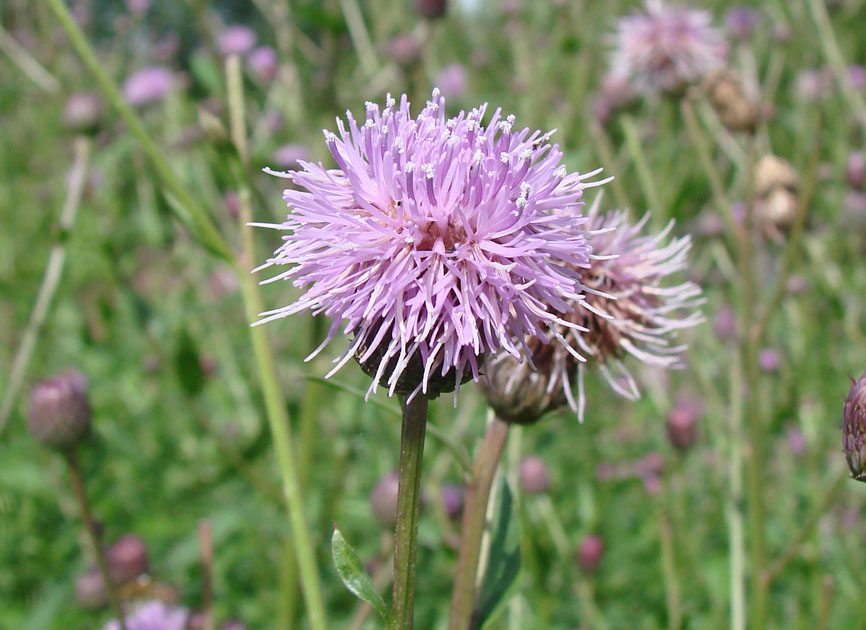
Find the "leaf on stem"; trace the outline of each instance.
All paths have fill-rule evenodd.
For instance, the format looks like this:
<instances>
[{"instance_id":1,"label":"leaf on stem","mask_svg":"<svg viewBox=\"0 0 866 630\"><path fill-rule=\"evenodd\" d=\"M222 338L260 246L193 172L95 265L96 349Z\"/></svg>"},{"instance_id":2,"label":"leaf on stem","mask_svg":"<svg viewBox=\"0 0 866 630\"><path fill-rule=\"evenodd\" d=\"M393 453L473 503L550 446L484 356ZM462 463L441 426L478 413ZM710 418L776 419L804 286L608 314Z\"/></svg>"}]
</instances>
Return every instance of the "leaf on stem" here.
<instances>
[{"instance_id":1,"label":"leaf on stem","mask_svg":"<svg viewBox=\"0 0 866 630\"><path fill-rule=\"evenodd\" d=\"M344 538L335 525L331 541L331 548L333 561L338 574L344 585L357 597L372 605L382 617L387 617L387 608L383 599L376 589L371 579L364 569L357 554Z\"/></svg>"},{"instance_id":2,"label":"leaf on stem","mask_svg":"<svg viewBox=\"0 0 866 630\"><path fill-rule=\"evenodd\" d=\"M478 606L473 616L473 628L483 628L485 624L494 618L501 605L507 601L517 581L521 566L519 531L512 495L507 482L503 479L503 485L493 518L494 525L489 554L489 560L483 580Z\"/></svg>"}]
</instances>

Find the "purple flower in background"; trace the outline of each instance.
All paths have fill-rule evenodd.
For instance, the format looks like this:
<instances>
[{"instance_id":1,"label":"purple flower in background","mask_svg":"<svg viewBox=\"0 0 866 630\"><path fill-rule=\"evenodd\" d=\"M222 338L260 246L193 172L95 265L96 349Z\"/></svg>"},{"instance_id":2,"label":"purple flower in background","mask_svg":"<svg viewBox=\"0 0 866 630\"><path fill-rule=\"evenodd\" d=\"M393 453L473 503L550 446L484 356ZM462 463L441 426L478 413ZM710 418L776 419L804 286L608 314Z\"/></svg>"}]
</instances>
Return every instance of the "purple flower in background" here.
<instances>
[{"instance_id":1,"label":"purple flower in background","mask_svg":"<svg viewBox=\"0 0 866 630\"><path fill-rule=\"evenodd\" d=\"M832 89L832 75L825 69L807 69L799 72L796 77L796 92L798 97L808 101L816 101L828 95Z\"/></svg>"},{"instance_id":2,"label":"purple flower in background","mask_svg":"<svg viewBox=\"0 0 866 630\"><path fill-rule=\"evenodd\" d=\"M444 97L452 99L459 100L465 93L467 86L467 74L464 66L458 63L454 63L447 66L440 71L436 77L435 82Z\"/></svg>"},{"instance_id":3,"label":"purple flower in background","mask_svg":"<svg viewBox=\"0 0 866 630\"><path fill-rule=\"evenodd\" d=\"M276 51L271 46L259 46L250 53L247 59L247 63L250 73L258 80L263 83L268 83L276 77L278 69L278 59Z\"/></svg>"},{"instance_id":4,"label":"purple flower in background","mask_svg":"<svg viewBox=\"0 0 866 630\"><path fill-rule=\"evenodd\" d=\"M495 112L485 127L482 123L486 105L446 120L443 99L436 89L424 109L413 120L405 94L399 104L388 95L384 111L368 101L365 120L359 125L347 111L348 127L338 118L338 135L325 130L326 141L338 170L302 161L303 172L277 173L305 190L285 189L283 197L292 210L284 224L256 224L285 231L284 243L260 269L281 265L293 265L265 282L287 279L306 290L297 302L262 314L261 323L307 310L333 318L327 337L311 358L341 331L354 336L328 377L354 357L373 379L368 393L375 391L380 382L387 383L389 394L432 396L458 387L468 373L478 381L479 365L487 355L502 351L521 359L524 334L566 342L561 331L577 327L560 316L579 304L581 287L576 269L589 266L581 198L590 174L568 173L558 146L549 144L550 133L514 128L514 117Z\"/></svg>"},{"instance_id":5,"label":"purple flower in background","mask_svg":"<svg viewBox=\"0 0 866 630\"><path fill-rule=\"evenodd\" d=\"M149 9L151 4L151 0L127 0L126 4L129 11L134 14L141 14L145 13Z\"/></svg>"},{"instance_id":6,"label":"purple flower in background","mask_svg":"<svg viewBox=\"0 0 866 630\"><path fill-rule=\"evenodd\" d=\"M847 70L847 81L850 88L859 91L863 90L866 86L866 67L859 65L850 65Z\"/></svg>"},{"instance_id":7,"label":"purple flower in background","mask_svg":"<svg viewBox=\"0 0 866 630\"><path fill-rule=\"evenodd\" d=\"M762 371L770 373L778 371L781 361L779 353L776 349L770 348L764 348L759 351L758 360L759 365Z\"/></svg>"},{"instance_id":8,"label":"purple flower in background","mask_svg":"<svg viewBox=\"0 0 866 630\"><path fill-rule=\"evenodd\" d=\"M612 58L612 69L614 74L631 78L638 92L647 93L672 92L699 81L725 65L728 45L721 33L711 25L711 15L706 11L684 7L667 6L660 0L646 0L645 12L638 11L620 19L613 40L615 47Z\"/></svg>"},{"instance_id":9,"label":"purple flower in background","mask_svg":"<svg viewBox=\"0 0 866 630\"><path fill-rule=\"evenodd\" d=\"M161 66L150 66L142 69L130 76L123 84L123 93L125 98L130 105L137 107L148 105L162 100L171 90L176 82L171 70Z\"/></svg>"},{"instance_id":10,"label":"purple flower in background","mask_svg":"<svg viewBox=\"0 0 866 630\"><path fill-rule=\"evenodd\" d=\"M223 56L236 55L243 55L252 50L256 43L257 38L255 32L249 27L242 25L234 25L227 28L218 38L218 47L220 52Z\"/></svg>"},{"instance_id":11,"label":"purple flower in background","mask_svg":"<svg viewBox=\"0 0 866 630\"><path fill-rule=\"evenodd\" d=\"M278 148L272 155L272 160L276 167L286 169L296 169L301 167L301 163L309 159L309 151L306 146L296 143L288 144Z\"/></svg>"},{"instance_id":12,"label":"purple flower in background","mask_svg":"<svg viewBox=\"0 0 866 630\"><path fill-rule=\"evenodd\" d=\"M189 616L187 609L168 605L160 601L155 600L143 604L131 614L125 617L126 630L184 630ZM120 630L120 623L116 620L111 620L104 626L104 630Z\"/></svg>"},{"instance_id":13,"label":"purple flower in background","mask_svg":"<svg viewBox=\"0 0 866 630\"><path fill-rule=\"evenodd\" d=\"M749 39L753 33L757 25L759 18L759 14L754 8L747 6L737 6L730 9L725 16L725 23L728 31L735 39L742 40Z\"/></svg>"}]
</instances>

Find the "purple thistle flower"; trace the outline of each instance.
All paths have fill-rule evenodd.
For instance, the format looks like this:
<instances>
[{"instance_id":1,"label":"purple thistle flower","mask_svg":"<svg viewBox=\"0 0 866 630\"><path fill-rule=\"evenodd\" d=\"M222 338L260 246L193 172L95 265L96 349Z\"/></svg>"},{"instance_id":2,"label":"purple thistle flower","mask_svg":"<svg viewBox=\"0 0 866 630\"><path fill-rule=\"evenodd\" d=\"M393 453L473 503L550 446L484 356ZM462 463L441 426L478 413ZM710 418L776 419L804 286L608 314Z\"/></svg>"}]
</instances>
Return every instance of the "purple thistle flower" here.
<instances>
[{"instance_id":1,"label":"purple thistle flower","mask_svg":"<svg viewBox=\"0 0 866 630\"><path fill-rule=\"evenodd\" d=\"M675 92L704 78L724 66L729 48L722 34L711 25L711 15L706 11L684 7L667 6L660 0L646 0L644 12L635 12L620 19L613 40L615 47L612 58L613 74L631 78L637 91L644 93Z\"/></svg>"},{"instance_id":2,"label":"purple thistle flower","mask_svg":"<svg viewBox=\"0 0 866 630\"><path fill-rule=\"evenodd\" d=\"M125 623L127 630L185 630L189 614L187 609L168 605L160 601L154 600L145 603L131 614L126 616ZM104 626L104 630L120 630L120 623L116 620L111 620Z\"/></svg>"},{"instance_id":3,"label":"purple thistle flower","mask_svg":"<svg viewBox=\"0 0 866 630\"><path fill-rule=\"evenodd\" d=\"M142 69L128 77L123 86L123 94L128 103L135 107L145 106L162 100L173 88L175 80L171 71L164 67L158 66L150 66Z\"/></svg>"},{"instance_id":4,"label":"purple thistle flower","mask_svg":"<svg viewBox=\"0 0 866 630\"><path fill-rule=\"evenodd\" d=\"M263 313L259 324L307 310L333 318L327 337L311 358L342 330L355 336L328 377L354 357L373 378L368 395L383 381L391 394L432 396L460 385L467 371L477 382L482 359L501 350L520 360L524 336L565 340L561 331L578 327L561 317L581 301L579 275L575 270L589 265L581 198L592 174L567 173L559 146L548 143L551 134L514 129L514 116L503 118L498 108L486 126L481 125L487 105L446 120L443 99L435 89L432 99L414 120L405 94L399 104L388 95L385 108L367 102L365 121L359 125L347 111L348 127L338 118L339 135L325 131L325 138L338 170L303 161L303 171L276 174L307 190L285 189L283 197L292 210L284 224L254 224L287 231L283 244L259 270L276 265L293 265L262 283L288 279L307 290L296 303Z\"/></svg>"},{"instance_id":5,"label":"purple thistle flower","mask_svg":"<svg viewBox=\"0 0 866 630\"><path fill-rule=\"evenodd\" d=\"M276 78L278 70L278 59L276 51L271 46L260 46L251 51L247 59L247 63L250 73L259 81L263 83L268 83L272 81Z\"/></svg>"},{"instance_id":6,"label":"purple thistle flower","mask_svg":"<svg viewBox=\"0 0 866 630\"><path fill-rule=\"evenodd\" d=\"M735 6L728 11L725 16L725 22L727 29L733 37L739 40L746 40L750 38L754 32L760 18L758 11L751 7L747 6Z\"/></svg>"},{"instance_id":7,"label":"purple thistle flower","mask_svg":"<svg viewBox=\"0 0 866 630\"><path fill-rule=\"evenodd\" d=\"M592 248L591 267L580 272L585 296L565 318L577 325L561 332L571 346L571 354L537 340L529 340L533 361L545 378L546 393L560 392L582 422L585 408L584 373L587 365L596 365L614 391L632 401L640 397L636 381L621 360L626 355L631 355L648 364L669 368L681 367L679 356L685 346L669 346L669 338L680 329L691 327L704 320L698 311L683 317L676 316L702 303L700 288L691 281L668 287L662 285L663 279L687 267L686 256L691 244L689 236L674 239L666 245L661 245L673 227L673 221L659 234L654 236L640 236L649 215L633 226L627 223L625 211L614 211L601 216L598 211L600 195L589 209L590 244ZM525 369L514 369L503 389L506 393L528 375ZM497 357L490 372L496 378L496 362L504 359ZM576 374L577 397L571 389ZM488 393L488 400L497 410L494 398ZM545 398L546 410L550 410L550 400Z\"/></svg>"},{"instance_id":8,"label":"purple thistle flower","mask_svg":"<svg viewBox=\"0 0 866 630\"><path fill-rule=\"evenodd\" d=\"M255 32L249 27L242 25L234 25L227 28L218 38L218 47L222 56L239 55L243 55L252 50L256 43L257 38Z\"/></svg>"},{"instance_id":9,"label":"purple thistle flower","mask_svg":"<svg viewBox=\"0 0 866 630\"><path fill-rule=\"evenodd\" d=\"M465 67L458 63L453 63L442 69L436 76L435 83L439 88L443 96L448 98L457 100L461 98L466 91L467 85L467 75Z\"/></svg>"},{"instance_id":10,"label":"purple thistle flower","mask_svg":"<svg viewBox=\"0 0 866 630\"><path fill-rule=\"evenodd\" d=\"M280 146L272 155L272 159L275 165L283 169L295 169L299 168L303 162L309 159L309 151L307 147L302 144L296 143Z\"/></svg>"}]
</instances>

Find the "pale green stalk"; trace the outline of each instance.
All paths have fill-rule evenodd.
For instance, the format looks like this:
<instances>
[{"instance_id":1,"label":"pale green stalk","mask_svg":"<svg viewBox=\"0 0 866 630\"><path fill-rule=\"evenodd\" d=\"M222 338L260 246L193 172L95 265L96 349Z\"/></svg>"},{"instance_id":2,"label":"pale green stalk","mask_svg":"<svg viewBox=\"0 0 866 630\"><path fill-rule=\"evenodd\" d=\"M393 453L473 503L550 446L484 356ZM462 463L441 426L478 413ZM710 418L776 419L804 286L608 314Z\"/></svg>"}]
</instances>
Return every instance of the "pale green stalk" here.
<instances>
[{"instance_id":1,"label":"pale green stalk","mask_svg":"<svg viewBox=\"0 0 866 630\"><path fill-rule=\"evenodd\" d=\"M59 81L52 75L23 47L0 25L0 49L8 55L15 65L42 90L52 95L56 95L61 89Z\"/></svg>"},{"instance_id":2,"label":"pale green stalk","mask_svg":"<svg viewBox=\"0 0 866 630\"><path fill-rule=\"evenodd\" d=\"M633 118L629 115L623 115L622 120L622 128L625 135L626 144L634 161L640 183L650 210L654 213L653 216L659 216L666 211L662 204L661 199L646 156L639 133Z\"/></svg>"},{"instance_id":3,"label":"pale green stalk","mask_svg":"<svg viewBox=\"0 0 866 630\"><path fill-rule=\"evenodd\" d=\"M731 432L729 462L729 494L726 509L729 533L730 584L731 598L730 607L731 613L731 630L746 630L745 581L745 552L744 517L742 512L743 498L742 462L743 434L743 417L740 360L731 361L731 372L729 377L730 395L729 417L731 418Z\"/></svg>"},{"instance_id":4,"label":"pale green stalk","mask_svg":"<svg viewBox=\"0 0 866 630\"><path fill-rule=\"evenodd\" d=\"M376 53L365 23L364 18L357 0L340 0L340 2L352 42L358 54L359 61L365 75L369 77L375 73L378 65Z\"/></svg>"},{"instance_id":5,"label":"pale green stalk","mask_svg":"<svg viewBox=\"0 0 866 630\"><path fill-rule=\"evenodd\" d=\"M291 523L296 558L299 566L301 582L313 630L327 630L325 610L319 573L304 510L296 458L286 406L276 375L275 363L265 328L251 325L250 332L278 462ZM247 320L253 322L264 309L258 285L246 270L256 258L252 229L248 224L251 219L251 192L244 176L238 189L242 255L237 265ZM242 160L246 159L247 149L240 59L233 55L226 62L229 97L230 123L233 134L233 141Z\"/></svg>"}]
</instances>

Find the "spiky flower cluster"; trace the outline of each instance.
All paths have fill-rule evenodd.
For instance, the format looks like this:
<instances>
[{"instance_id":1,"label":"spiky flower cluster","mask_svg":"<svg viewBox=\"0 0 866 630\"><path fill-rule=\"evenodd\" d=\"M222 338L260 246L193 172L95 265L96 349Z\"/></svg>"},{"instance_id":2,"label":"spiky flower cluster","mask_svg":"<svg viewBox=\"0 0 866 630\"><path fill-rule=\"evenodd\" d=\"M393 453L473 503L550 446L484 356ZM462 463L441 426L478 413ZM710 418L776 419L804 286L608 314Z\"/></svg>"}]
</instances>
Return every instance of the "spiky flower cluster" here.
<instances>
[{"instance_id":1,"label":"spiky flower cluster","mask_svg":"<svg viewBox=\"0 0 866 630\"><path fill-rule=\"evenodd\" d=\"M134 612L125 618L125 627L129 630L184 630L187 626L189 614L188 610L182 607L172 606L160 601L154 600L143 604ZM104 630L120 630L121 626L117 620L113 620L104 625Z\"/></svg>"},{"instance_id":2,"label":"spiky flower cluster","mask_svg":"<svg viewBox=\"0 0 866 630\"><path fill-rule=\"evenodd\" d=\"M843 418L843 449L853 478L862 481L866 481L866 373L857 380L852 382L852 386L844 405Z\"/></svg>"},{"instance_id":3,"label":"spiky flower cluster","mask_svg":"<svg viewBox=\"0 0 866 630\"><path fill-rule=\"evenodd\" d=\"M640 93L652 93L674 92L699 81L724 66L729 47L720 31L712 27L710 14L706 11L685 7L668 6L659 0L646 0L645 12L637 11L620 19L613 40L612 70L614 74L629 78Z\"/></svg>"},{"instance_id":4,"label":"spiky flower cluster","mask_svg":"<svg viewBox=\"0 0 866 630\"><path fill-rule=\"evenodd\" d=\"M383 381L391 394L433 396L456 387L469 375L476 380L484 357L502 351L519 360L526 336L550 343L578 325L562 317L582 302L579 270L590 265L581 198L592 174L567 173L558 145L549 144L550 133L514 129L515 119L496 110L486 126L482 123L486 105L446 120L443 99L436 89L424 109L413 120L405 94L398 105L389 95L384 109L367 102L365 120L359 123L347 112L348 127L338 118L338 134L325 131L326 140L338 170L302 161L303 171L275 174L291 179L298 188L285 189L283 197L292 210L284 224L255 224L287 231L283 244L261 268L291 265L265 282L290 279L305 291L296 303L263 314L260 323L307 310L333 318L326 339L310 358L342 331L355 336L330 374L354 357L373 378L370 393Z\"/></svg>"},{"instance_id":5,"label":"spiky flower cluster","mask_svg":"<svg viewBox=\"0 0 866 630\"><path fill-rule=\"evenodd\" d=\"M640 235L649 215L634 225L629 224L623 211L599 214L600 195L588 210L590 241L593 250L590 268L580 270L585 296L565 318L575 325L561 331L571 346L568 353L560 346L547 344L539 339L527 339L536 372L527 365L518 365L509 357L498 356L490 364L492 386L487 389L488 400L500 415L511 413L506 406L514 391L532 392L537 404L530 409L521 408L517 422L534 422L545 412L568 403L582 422L585 408L584 375L587 366L597 367L615 391L626 398L637 399L639 392L635 380L622 361L628 354L648 364L669 368L679 366L679 355L685 347L670 345L670 339L678 330L693 326L703 319L693 308L700 303L700 288L690 282L664 287L666 278L685 267L690 237L676 238L664 245L673 224L654 237ZM530 399L523 394L524 408ZM577 396L571 389L576 380ZM582 357L575 360L575 351Z\"/></svg>"}]
</instances>

